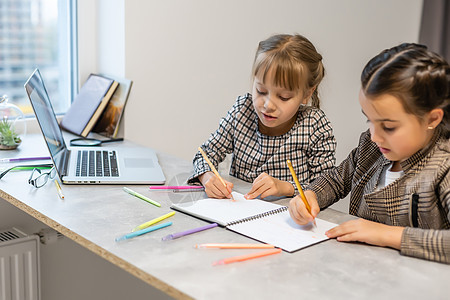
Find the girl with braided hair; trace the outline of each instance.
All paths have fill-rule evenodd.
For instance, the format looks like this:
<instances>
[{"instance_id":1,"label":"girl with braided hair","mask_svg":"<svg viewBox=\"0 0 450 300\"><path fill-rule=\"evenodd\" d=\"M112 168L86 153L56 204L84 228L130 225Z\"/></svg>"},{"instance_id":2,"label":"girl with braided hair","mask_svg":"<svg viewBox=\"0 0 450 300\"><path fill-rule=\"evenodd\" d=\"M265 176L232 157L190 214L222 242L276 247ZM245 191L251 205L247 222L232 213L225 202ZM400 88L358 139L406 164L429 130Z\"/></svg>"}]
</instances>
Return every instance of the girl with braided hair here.
<instances>
[{"instance_id":1,"label":"girl with braided hair","mask_svg":"<svg viewBox=\"0 0 450 300\"><path fill-rule=\"evenodd\" d=\"M312 221L322 209L340 200L350 193L350 213L360 218L343 223L327 232L327 236L342 241L356 241L400 250L400 254L450 264L450 154L449 131L450 66L445 60L422 45L405 43L382 52L369 61L362 72L359 102L370 128L361 135L359 144L340 165L313 181L304 193L311 208L311 214L307 211L302 201L298 196L292 199L289 206L290 215L297 224L305 224Z\"/></svg>"}]
</instances>

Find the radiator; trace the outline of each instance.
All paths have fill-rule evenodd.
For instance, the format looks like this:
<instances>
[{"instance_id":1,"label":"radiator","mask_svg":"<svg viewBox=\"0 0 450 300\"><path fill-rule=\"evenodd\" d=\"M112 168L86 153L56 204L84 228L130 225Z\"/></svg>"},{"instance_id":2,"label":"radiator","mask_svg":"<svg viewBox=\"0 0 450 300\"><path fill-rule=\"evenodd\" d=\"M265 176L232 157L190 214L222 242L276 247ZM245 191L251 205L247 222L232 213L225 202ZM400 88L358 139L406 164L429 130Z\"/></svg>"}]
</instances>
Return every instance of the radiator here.
<instances>
[{"instance_id":1,"label":"radiator","mask_svg":"<svg viewBox=\"0 0 450 300\"><path fill-rule=\"evenodd\" d=\"M28 235L19 229L14 227L6 230L0 230L0 300L40 300L40 274L39 251L39 236L35 235Z\"/></svg>"}]
</instances>

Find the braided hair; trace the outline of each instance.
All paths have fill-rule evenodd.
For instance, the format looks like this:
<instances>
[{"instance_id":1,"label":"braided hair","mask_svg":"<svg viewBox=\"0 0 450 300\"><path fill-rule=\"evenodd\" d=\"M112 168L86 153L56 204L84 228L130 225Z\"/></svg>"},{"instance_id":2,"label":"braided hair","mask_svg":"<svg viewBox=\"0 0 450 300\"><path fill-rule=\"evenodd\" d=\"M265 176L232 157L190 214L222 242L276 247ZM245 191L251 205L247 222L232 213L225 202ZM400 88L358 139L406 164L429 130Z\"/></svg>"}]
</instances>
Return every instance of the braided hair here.
<instances>
[{"instance_id":1,"label":"braided hair","mask_svg":"<svg viewBox=\"0 0 450 300\"><path fill-rule=\"evenodd\" d=\"M445 136L450 138L450 66L442 57L435 53L428 50L426 46L412 43L403 43L403 44L383 51L368 62L361 75L362 90L366 96L375 98L383 94L388 94L400 99L406 112L415 115L420 119L427 113L436 108L441 108L444 112L443 119L439 125L443 130Z\"/></svg>"}]
</instances>

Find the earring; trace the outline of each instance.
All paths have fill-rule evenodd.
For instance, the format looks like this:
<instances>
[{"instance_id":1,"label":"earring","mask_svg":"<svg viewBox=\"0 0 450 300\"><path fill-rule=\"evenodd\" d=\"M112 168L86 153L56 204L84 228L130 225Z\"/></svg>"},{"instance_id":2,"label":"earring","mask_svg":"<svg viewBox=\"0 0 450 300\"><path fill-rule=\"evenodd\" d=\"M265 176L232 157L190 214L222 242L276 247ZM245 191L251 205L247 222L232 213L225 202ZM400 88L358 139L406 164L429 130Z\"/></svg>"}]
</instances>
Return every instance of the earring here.
<instances>
[{"instance_id":1,"label":"earring","mask_svg":"<svg viewBox=\"0 0 450 300\"><path fill-rule=\"evenodd\" d=\"M426 129L432 130L435 128L432 126L428 126L428 128Z\"/></svg>"}]
</instances>

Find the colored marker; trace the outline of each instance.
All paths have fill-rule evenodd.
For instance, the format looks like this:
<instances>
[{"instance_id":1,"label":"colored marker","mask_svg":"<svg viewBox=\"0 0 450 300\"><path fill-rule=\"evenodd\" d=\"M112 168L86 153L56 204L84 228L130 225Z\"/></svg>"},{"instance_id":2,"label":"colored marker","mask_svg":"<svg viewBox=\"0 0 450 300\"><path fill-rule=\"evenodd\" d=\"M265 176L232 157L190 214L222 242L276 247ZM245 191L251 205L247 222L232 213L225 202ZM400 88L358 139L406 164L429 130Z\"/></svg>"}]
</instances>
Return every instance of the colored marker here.
<instances>
[{"instance_id":1,"label":"colored marker","mask_svg":"<svg viewBox=\"0 0 450 300\"><path fill-rule=\"evenodd\" d=\"M283 250L279 249L272 249L270 250L264 251L250 254L246 255L236 256L224 259L214 262L213 261L213 266L218 265L222 265L231 263L235 262L239 262L247 260L261 257L279 253Z\"/></svg>"},{"instance_id":2,"label":"colored marker","mask_svg":"<svg viewBox=\"0 0 450 300\"><path fill-rule=\"evenodd\" d=\"M21 158L6 158L0 159L0 162L16 162L25 161L42 160L49 160L52 158L48 157L25 157Z\"/></svg>"},{"instance_id":3,"label":"colored marker","mask_svg":"<svg viewBox=\"0 0 450 300\"><path fill-rule=\"evenodd\" d=\"M133 238L134 237L142 235L159 229L172 225L172 222L167 222L165 223L164 223L153 226L137 231L124 235L115 239L116 242Z\"/></svg>"},{"instance_id":4,"label":"colored marker","mask_svg":"<svg viewBox=\"0 0 450 300\"><path fill-rule=\"evenodd\" d=\"M137 231L148 227L154 224L172 216L176 213L175 212L171 212L169 213L164 215L157 218L151 220L136 227L131 231L133 232Z\"/></svg>"},{"instance_id":5,"label":"colored marker","mask_svg":"<svg viewBox=\"0 0 450 300\"><path fill-rule=\"evenodd\" d=\"M162 238L163 241L176 239L181 237L184 236L198 232L216 227L219 225L217 223L213 223L204 226L192 229L185 231L172 234L166 236Z\"/></svg>"},{"instance_id":6,"label":"colored marker","mask_svg":"<svg viewBox=\"0 0 450 300\"><path fill-rule=\"evenodd\" d=\"M143 195L131 190L131 189L124 187L123 186L123 190L128 193L143 200L152 204L158 207L162 206L161 205L161 204L144 196Z\"/></svg>"},{"instance_id":7,"label":"colored marker","mask_svg":"<svg viewBox=\"0 0 450 300\"><path fill-rule=\"evenodd\" d=\"M162 189L167 190L183 190L202 189L205 187L201 186L194 185L192 186L150 186L149 189L160 190Z\"/></svg>"},{"instance_id":8,"label":"colored marker","mask_svg":"<svg viewBox=\"0 0 450 300\"><path fill-rule=\"evenodd\" d=\"M207 244L201 244L195 245L195 248L201 249L204 248L209 248L228 249L265 249L274 248L274 245L266 244L253 244L233 243L211 243Z\"/></svg>"},{"instance_id":9,"label":"colored marker","mask_svg":"<svg viewBox=\"0 0 450 300\"><path fill-rule=\"evenodd\" d=\"M175 193L180 193L195 192L204 192L204 188L199 188L201 189L177 189L171 190Z\"/></svg>"}]
</instances>

